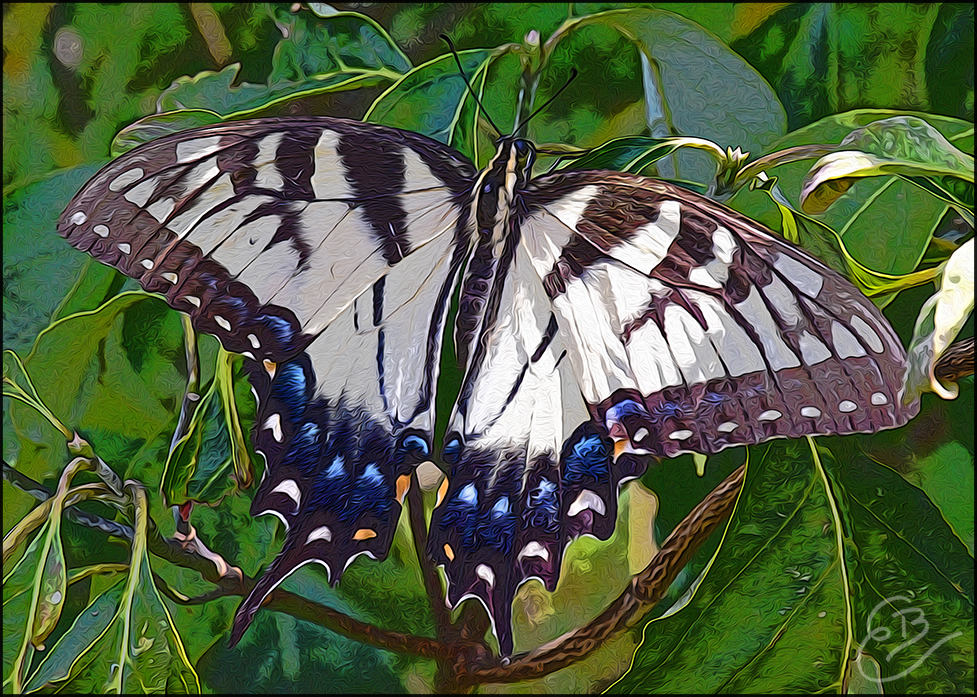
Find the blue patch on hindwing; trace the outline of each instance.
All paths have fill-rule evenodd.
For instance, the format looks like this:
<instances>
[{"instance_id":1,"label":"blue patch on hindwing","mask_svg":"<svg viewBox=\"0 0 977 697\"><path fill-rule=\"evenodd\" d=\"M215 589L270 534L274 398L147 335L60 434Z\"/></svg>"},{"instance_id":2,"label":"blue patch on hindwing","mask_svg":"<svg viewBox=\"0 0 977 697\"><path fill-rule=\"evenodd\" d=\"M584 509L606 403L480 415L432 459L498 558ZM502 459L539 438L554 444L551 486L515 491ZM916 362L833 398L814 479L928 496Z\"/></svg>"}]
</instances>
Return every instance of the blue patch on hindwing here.
<instances>
[{"instance_id":1,"label":"blue patch on hindwing","mask_svg":"<svg viewBox=\"0 0 977 697\"><path fill-rule=\"evenodd\" d=\"M606 481L609 476L609 467L611 456L611 451L608 442L592 429L592 424L583 424L584 428L578 428L573 437L569 439L564 447L564 455L562 463L562 474L564 481L570 484L578 484L585 481L598 482Z\"/></svg>"},{"instance_id":2,"label":"blue patch on hindwing","mask_svg":"<svg viewBox=\"0 0 977 697\"><path fill-rule=\"evenodd\" d=\"M290 423L297 423L302 417L311 399L310 381L304 361L296 360L279 366L270 388L270 397L279 403L284 411L283 415Z\"/></svg>"},{"instance_id":3,"label":"blue patch on hindwing","mask_svg":"<svg viewBox=\"0 0 977 697\"><path fill-rule=\"evenodd\" d=\"M528 513L526 517L528 525L535 529L540 529L550 532L556 532L559 528L559 502L556 483L544 478L539 483L536 487L529 492L527 500Z\"/></svg>"},{"instance_id":4,"label":"blue patch on hindwing","mask_svg":"<svg viewBox=\"0 0 977 697\"><path fill-rule=\"evenodd\" d=\"M289 444L283 459L303 473L315 471L318 467L321 458L322 444L320 440L321 429L314 422L306 422L299 429Z\"/></svg>"},{"instance_id":5,"label":"blue patch on hindwing","mask_svg":"<svg viewBox=\"0 0 977 697\"><path fill-rule=\"evenodd\" d=\"M500 497L488 505L479 506L480 501L484 501L473 483L469 483L462 487L449 499L439 524L442 529L446 528L455 530L460 536L465 549L489 548L502 551L505 555L511 551L516 530L517 517L511 510L510 502L507 496Z\"/></svg>"},{"instance_id":6,"label":"blue patch on hindwing","mask_svg":"<svg viewBox=\"0 0 977 697\"><path fill-rule=\"evenodd\" d=\"M420 435L410 434L402 437L401 446L405 460L412 463L422 461L428 458L430 454L430 447L426 439Z\"/></svg>"},{"instance_id":7,"label":"blue patch on hindwing","mask_svg":"<svg viewBox=\"0 0 977 697\"><path fill-rule=\"evenodd\" d=\"M447 441L443 449L442 458L447 464L455 464L458 462L462 448L462 444L460 438L456 436Z\"/></svg>"},{"instance_id":8,"label":"blue patch on hindwing","mask_svg":"<svg viewBox=\"0 0 977 697\"><path fill-rule=\"evenodd\" d=\"M644 405L632 399L625 399L614 404L608 408L605 414L605 422L622 422L630 417L635 418L648 417L648 412Z\"/></svg>"}]
</instances>

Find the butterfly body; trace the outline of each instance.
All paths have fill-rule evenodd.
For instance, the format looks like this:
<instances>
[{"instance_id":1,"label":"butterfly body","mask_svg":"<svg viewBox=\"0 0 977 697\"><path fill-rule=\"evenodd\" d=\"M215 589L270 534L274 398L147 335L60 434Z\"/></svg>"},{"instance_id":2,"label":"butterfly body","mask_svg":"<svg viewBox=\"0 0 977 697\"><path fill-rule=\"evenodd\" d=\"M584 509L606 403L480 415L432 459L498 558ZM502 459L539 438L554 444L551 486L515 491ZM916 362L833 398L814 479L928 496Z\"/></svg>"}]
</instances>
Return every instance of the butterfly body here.
<instances>
[{"instance_id":1,"label":"butterfly body","mask_svg":"<svg viewBox=\"0 0 977 697\"><path fill-rule=\"evenodd\" d=\"M807 434L864 432L903 424L916 409L902 403L903 348L877 310L844 279L755 223L703 197L645 177L609 172L564 172L531 179L534 150L525 139L504 138L489 165L479 173L461 154L418 134L334 118L244 121L177 134L138 148L107 166L73 199L58 226L71 243L135 278L232 350L249 357L249 377L260 402L252 441L268 462L252 511L277 515L288 527L285 545L238 612L232 637L238 639L266 595L293 570L312 561L326 566L334 583L357 555L386 556L410 472L421 461L439 460L448 472L432 519L427 554L446 569L448 603L475 596L487 607L503 653L511 653L510 604L518 585L533 577L554 590L567 542L584 533L606 539L614 529L618 485L643 471L648 455L666 457ZM459 289L454 346L464 376L442 446L434 442L434 402L449 304Z\"/></svg>"}]
</instances>

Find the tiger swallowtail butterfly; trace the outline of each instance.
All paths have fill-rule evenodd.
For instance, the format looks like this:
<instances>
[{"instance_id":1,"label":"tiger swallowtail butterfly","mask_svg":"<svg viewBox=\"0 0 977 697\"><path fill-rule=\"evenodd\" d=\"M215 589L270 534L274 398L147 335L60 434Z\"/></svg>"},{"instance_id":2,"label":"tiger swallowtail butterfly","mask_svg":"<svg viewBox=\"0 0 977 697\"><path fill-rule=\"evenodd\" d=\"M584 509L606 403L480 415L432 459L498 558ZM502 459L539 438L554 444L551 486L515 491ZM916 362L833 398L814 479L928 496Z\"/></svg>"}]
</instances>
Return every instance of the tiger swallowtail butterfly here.
<instances>
[{"instance_id":1,"label":"tiger swallowtail butterfly","mask_svg":"<svg viewBox=\"0 0 977 697\"><path fill-rule=\"evenodd\" d=\"M845 279L751 220L695 193L643 176L603 171L566 171L530 178L536 150L522 138L502 138L496 156L482 172L452 148L414 133L332 117L241 121L178 133L141 146L107 165L74 197L57 227L71 244L134 278L232 351L245 355L259 410L251 439L268 464L251 511L276 515L288 527L283 547L238 611L231 640L239 639L267 594L298 567L314 561L325 566L333 584L359 554L382 560L388 553L412 467L437 459L447 471L430 527L428 555L446 570L448 605L475 596L487 609L503 654L511 653L511 603L519 585L533 577L554 591L567 543L583 533L606 539L614 529L619 484L642 473L649 455L665 458L684 452L706 453L780 437L867 432L903 425L916 411L903 402L904 348L878 310ZM464 377L441 448L434 443L434 405L446 318L456 289L460 290L453 336Z\"/></svg>"}]
</instances>

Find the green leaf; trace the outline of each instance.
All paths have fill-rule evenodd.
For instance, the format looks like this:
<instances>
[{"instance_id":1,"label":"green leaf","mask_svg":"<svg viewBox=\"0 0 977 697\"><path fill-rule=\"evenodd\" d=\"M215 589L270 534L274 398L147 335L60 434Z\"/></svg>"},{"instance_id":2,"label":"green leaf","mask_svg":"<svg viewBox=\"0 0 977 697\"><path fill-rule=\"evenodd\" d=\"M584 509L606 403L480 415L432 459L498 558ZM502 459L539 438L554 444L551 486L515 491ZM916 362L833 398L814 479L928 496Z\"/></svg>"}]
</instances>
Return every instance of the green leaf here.
<instances>
[{"instance_id":1,"label":"green leaf","mask_svg":"<svg viewBox=\"0 0 977 697\"><path fill-rule=\"evenodd\" d=\"M77 281L82 268L87 264L86 255L81 254L54 232L58 216L81 186L98 170L98 166L84 166L59 173L3 198L3 348L19 351L28 349L36 337L50 321Z\"/></svg>"},{"instance_id":2,"label":"green leaf","mask_svg":"<svg viewBox=\"0 0 977 697\"><path fill-rule=\"evenodd\" d=\"M732 48L752 64L775 86L778 96L787 109L791 130L803 126L832 113L863 107L895 107L922 110L931 108L928 96L933 89L948 87L926 84L924 62L928 57L927 41L939 9L937 5L899 5L806 3L784 7L747 36L732 43Z\"/></svg>"},{"instance_id":3,"label":"green leaf","mask_svg":"<svg viewBox=\"0 0 977 697\"><path fill-rule=\"evenodd\" d=\"M720 548L686 605L679 611L646 624L631 670L608 691L613 693L816 692L839 689L850 635L846 606L851 590L840 543L842 526L823 472L807 441L781 441L750 449L754 459L747 465L747 476Z\"/></svg>"},{"instance_id":4,"label":"green leaf","mask_svg":"<svg viewBox=\"0 0 977 697\"><path fill-rule=\"evenodd\" d=\"M168 310L162 300L141 292L122 293L97 310L75 314L55 322L40 334L25 364L33 377L41 399L61 421L84 436L103 459L123 475L142 467L144 460L162 462L168 447L168 436L176 418L185 383L182 331L177 313ZM39 481L55 477L63 467L66 455L64 438L31 409L15 403L11 406L12 422L21 447L17 468Z\"/></svg>"},{"instance_id":5,"label":"green leaf","mask_svg":"<svg viewBox=\"0 0 977 697\"><path fill-rule=\"evenodd\" d=\"M301 82L284 82L269 86L245 83L235 87L241 64L232 64L218 73L205 71L192 77L181 78L162 94L157 104L162 113L148 115L124 128L112 141L112 155L118 156L139 145L173 133L217 123L276 115L301 101L324 95L378 85L396 79L399 75L379 71L354 69L309 77Z\"/></svg>"},{"instance_id":6,"label":"green leaf","mask_svg":"<svg viewBox=\"0 0 977 697\"><path fill-rule=\"evenodd\" d=\"M974 553L974 498L970 494L974 489L974 457L963 442L953 439L952 432L931 454L917 459L918 469L906 475L907 480L919 486L939 510L949 526L965 544L970 554ZM965 412L969 406L969 413L973 414L972 389L968 399L961 395L959 409Z\"/></svg>"},{"instance_id":7,"label":"green leaf","mask_svg":"<svg viewBox=\"0 0 977 697\"><path fill-rule=\"evenodd\" d=\"M90 693L195 694L200 692L198 679L186 656L182 643L167 609L154 585L146 547L148 507L143 490L128 487L135 495L136 522L129 573L111 621L102 629L99 618L86 611L58 644L66 644L65 652L51 651L58 656L55 666L48 672L39 667L38 674L44 674L45 682L39 684L57 685L59 690ZM63 669L69 665L66 676ZM48 678L55 671L57 676Z\"/></svg>"},{"instance_id":8,"label":"green leaf","mask_svg":"<svg viewBox=\"0 0 977 697\"><path fill-rule=\"evenodd\" d=\"M851 257L869 270L884 274L897 275L914 272L947 208L947 204L899 176L859 179L819 220L838 233ZM900 116L923 118L940 132L951 143L964 150L963 141L972 137L973 125L960 120L931 114L877 110L860 110L832 116L787 135L773 146L777 150L807 145L838 143L853 131L880 120ZM800 211L799 198L802 182L810 166L802 161L791 161L770 167L767 171L768 176L776 176L781 189L793 209ZM770 224L770 213L766 203L744 194L730 201L744 214Z\"/></svg>"},{"instance_id":9,"label":"green leaf","mask_svg":"<svg viewBox=\"0 0 977 697\"><path fill-rule=\"evenodd\" d=\"M895 117L878 121L854 131L842 140L837 151L821 158L812 168L802 185L801 196L802 209L811 213L821 213L828 209L835 200L848 190L857 178L896 174L907 177L923 177L930 178L955 177L974 183L974 161L955 147L930 125L921 119L910 117Z\"/></svg>"},{"instance_id":10,"label":"green leaf","mask_svg":"<svg viewBox=\"0 0 977 697\"><path fill-rule=\"evenodd\" d=\"M343 12L333 11L323 14L310 7L319 18L307 31L305 36L299 31L293 32L279 44L276 59L291 45L302 56L301 60L309 66L304 68L305 74L324 73L331 63L336 64L331 70L353 68L391 71L402 74L408 72L412 67L409 60L386 31L375 21L366 15L354 12Z\"/></svg>"},{"instance_id":11,"label":"green leaf","mask_svg":"<svg viewBox=\"0 0 977 697\"><path fill-rule=\"evenodd\" d=\"M67 589L67 578L65 557L61 537L61 515L63 508L64 495L55 498L49 519L38 535L44 538L43 552L44 559L42 564L38 569L38 575L35 580L34 593L35 598L32 616L31 642L36 649L42 649L44 642L54 629L60 617L64 603Z\"/></svg>"},{"instance_id":12,"label":"green leaf","mask_svg":"<svg viewBox=\"0 0 977 697\"><path fill-rule=\"evenodd\" d=\"M845 449L845 458L828 456L824 459L848 524L850 539L845 556L851 560L852 610L858 648L873 657L881 668L881 681L887 693L906 694L925 692L952 693L968 691L972 683L974 640L974 609L973 558L927 497L895 472L852 449Z\"/></svg>"},{"instance_id":13,"label":"green leaf","mask_svg":"<svg viewBox=\"0 0 977 697\"><path fill-rule=\"evenodd\" d=\"M683 455L650 467L641 479L642 483L656 494L658 501L654 532L656 542L660 545L683 519L713 490L728 476L745 462L748 452L747 448L730 448L709 457L703 476L698 475L696 457L692 455ZM690 586L709 565L721 541L720 535L714 534L704 542L670 587L667 594L651 612L650 619L659 616L667 611L682 598Z\"/></svg>"},{"instance_id":14,"label":"green leaf","mask_svg":"<svg viewBox=\"0 0 977 697\"><path fill-rule=\"evenodd\" d=\"M634 43L654 74L654 79L646 85L645 104L659 105L646 116L653 137L673 135L691 136L710 140L720 145L755 153L763 152L787 130L784 110L773 91L762 77L745 61L701 27L670 12L639 8L603 12L576 19L577 26L602 25L613 29ZM681 158L674 173L662 170L662 175L706 183L715 175L715 163L706 158Z\"/></svg>"},{"instance_id":15,"label":"green leaf","mask_svg":"<svg viewBox=\"0 0 977 697\"><path fill-rule=\"evenodd\" d=\"M46 522L39 534L35 535L27 549L12 570L3 580L3 622L4 626L3 645L4 668L11 672L4 675L4 691L7 692L7 684L12 685L12 691L20 692L25 681L25 673L34 650L31 644L31 622L36 604L36 582L45 560L44 550L48 540L46 532L48 526Z\"/></svg>"},{"instance_id":16,"label":"green leaf","mask_svg":"<svg viewBox=\"0 0 977 697\"><path fill-rule=\"evenodd\" d=\"M715 158L717 166L725 161L725 153L714 143L698 138L652 138L635 136L612 140L591 150L581 157L569 158L559 163L557 170L611 170L651 176L657 175L656 163L684 148L706 151Z\"/></svg>"},{"instance_id":17,"label":"green leaf","mask_svg":"<svg viewBox=\"0 0 977 697\"><path fill-rule=\"evenodd\" d=\"M446 54L415 68L376 100L363 118L364 122L381 124L421 133L450 146L456 146L464 131L473 132L475 109L465 123L460 120L463 106L472 99L452 55ZM492 50L479 49L459 51L458 55L465 72L476 83L492 63L507 51L508 46ZM473 158L475 153L470 150L463 153ZM466 134L467 141L471 149L471 136Z\"/></svg>"},{"instance_id":18,"label":"green leaf","mask_svg":"<svg viewBox=\"0 0 977 697\"><path fill-rule=\"evenodd\" d=\"M214 505L239 485L246 486L251 482L252 461L237 412L231 364L241 362L239 357L220 349L218 353L218 368L209 389L197 404L185 435L170 452L163 475L162 492L169 505L181 505L190 501Z\"/></svg>"},{"instance_id":19,"label":"green leaf","mask_svg":"<svg viewBox=\"0 0 977 697\"><path fill-rule=\"evenodd\" d=\"M215 692L228 694L277 692L314 693L325 691L339 693L354 692L381 694L404 693L406 689L394 670L397 655L342 636L316 625L282 613L260 611L240 643L232 649L227 648L226 637L213 645L199 660L198 669L203 680ZM282 585L285 589L358 618L365 619L357 607L346 602L326 581L318 565L308 565L294 572ZM396 603L388 603L390 612L396 607Z\"/></svg>"},{"instance_id":20,"label":"green leaf","mask_svg":"<svg viewBox=\"0 0 977 697\"><path fill-rule=\"evenodd\" d=\"M76 675L86 670L95 658L95 654L88 650L106 630L113 619L115 613L121 602L125 584L120 580L109 589L95 598L84 612L80 613L70 628L46 655L25 686L25 691L32 692L39 690L46 685L51 685L67 680L72 674Z\"/></svg>"}]
</instances>

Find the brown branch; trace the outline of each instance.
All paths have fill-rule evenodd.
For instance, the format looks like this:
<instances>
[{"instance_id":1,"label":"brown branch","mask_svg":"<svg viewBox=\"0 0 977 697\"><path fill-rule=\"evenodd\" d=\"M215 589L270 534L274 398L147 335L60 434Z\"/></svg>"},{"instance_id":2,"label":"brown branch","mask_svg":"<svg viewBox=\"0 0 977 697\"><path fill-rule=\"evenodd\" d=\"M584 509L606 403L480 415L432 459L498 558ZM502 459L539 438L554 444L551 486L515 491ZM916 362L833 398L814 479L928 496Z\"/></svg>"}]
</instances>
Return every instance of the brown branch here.
<instances>
[{"instance_id":1,"label":"brown branch","mask_svg":"<svg viewBox=\"0 0 977 697\"><path fill-rule=\"evenodd\" d=\"M935 376L943 381L956 382L963 377L974 374L974 337L958 341L950 346L937 362L934 368Z\"/></svg>"}]
</instances>

